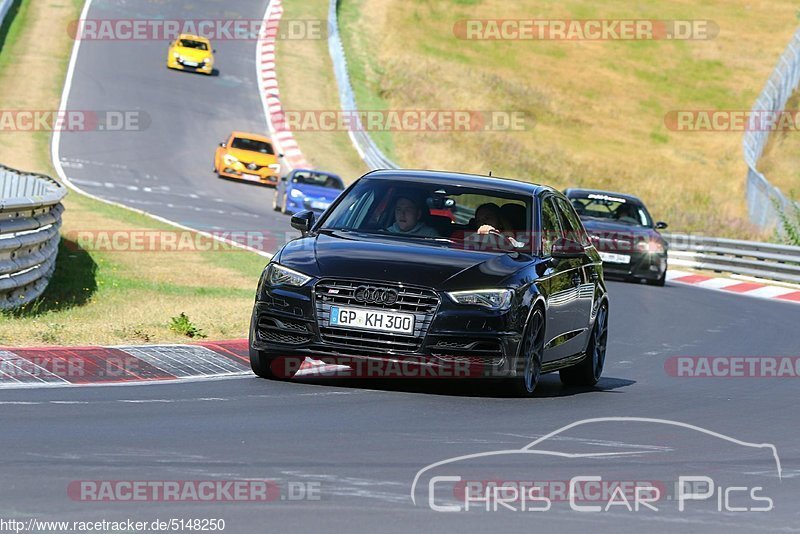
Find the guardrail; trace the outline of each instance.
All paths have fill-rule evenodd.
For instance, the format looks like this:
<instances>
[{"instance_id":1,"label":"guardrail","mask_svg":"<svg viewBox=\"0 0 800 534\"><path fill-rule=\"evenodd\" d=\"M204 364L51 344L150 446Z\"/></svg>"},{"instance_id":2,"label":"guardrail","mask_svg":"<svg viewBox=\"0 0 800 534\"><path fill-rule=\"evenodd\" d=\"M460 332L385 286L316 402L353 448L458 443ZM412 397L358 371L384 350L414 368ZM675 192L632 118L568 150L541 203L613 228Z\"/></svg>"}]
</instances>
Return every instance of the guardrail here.
<instances>
[{"instance_id":1,"label":"guardrail","mask_svg":"<svg viewBox=\"0 0 800 534\"><path fill-rule=\"evenodd\" d=\"M45 289L55 268L60 237L61 215L64 209L61 202L67 192L66 187L46 175L20 172L0 165L0 309L10 309L29 302L39 296Z\"/></svg>"},{"instance_id":2,"label":"guardrail","mask_svg":"<svg viewBox=\"0 0 800 534\"><path fill-rule=\"evenodd\" d=\"M13 4L15 0L0 0L0 27L4 22L5 17Z\"/></svg>"},{"instance_id":3,"label":"guardrail","mask_svg":"<svg viewBox=\"0 0 800 534\"><path fill-rule=\"evenodd\" d=\"M793 283L800 283L800 247L713 237L676 234L662 234L669 243L669 261L671 265L756 277L769 280Z\"/></svg>"},{"instance_id":4,"label":"guardrail","mask_svg":"<svg viewBox=\"0 0 800 534\"><path fill-rule=\"evenodd\" d=\"M344 49L339 30L338 17L338 6L339 0L330 0L328 19L328 26L329 30L328 43L329 53L331 57L339 91L341 109L354 112L358 109L347 69L347 62ZM352 125L349 131L349 136L360 157L371 170L399 168L396 164L387 157L377 146L368 133L362 126L357 114L353 113Z\"/></svg>"},{"instance_id":5,"label":"guardrail","mask_svg":"<svg viewBox=\"0 0 800 534\"><path fill-rule=\"evenodd\" d=\"M746 193L748 211L751 222L762 228L770 228L776 225L779 233L783 233L779 220L776 204L783 210L789 209L792 202L757 169L758 162L770 137L770 130L761 128L749 128L744 135L743 140L744 159L748 166ZM783 111L788 100L798 86L800 79L800 29L798 29L782 55L752 109L755 115L770 111L774 112Z\"/></svg>"}]
</instances>

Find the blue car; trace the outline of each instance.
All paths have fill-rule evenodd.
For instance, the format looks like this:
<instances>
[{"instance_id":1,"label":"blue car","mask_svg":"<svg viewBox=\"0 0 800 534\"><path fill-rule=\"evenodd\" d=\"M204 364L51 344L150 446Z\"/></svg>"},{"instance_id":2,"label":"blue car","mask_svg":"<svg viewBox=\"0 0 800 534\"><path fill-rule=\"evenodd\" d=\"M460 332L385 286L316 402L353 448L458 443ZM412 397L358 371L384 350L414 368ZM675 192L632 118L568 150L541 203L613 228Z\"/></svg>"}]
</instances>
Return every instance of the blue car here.
<instances>
[{"instance_id":1,"label":"blue car","mask_svg":"<svg viewBox=\"0 0 800 534\"><path fill-rule=\"evenodd\" d=\"M343 180L337 175L331 173L306 169L296 169L281 178L276 188L273 200L273 209L288 214L308 210L320 215L337 198L344 188Z\"/></svg>"}]
</instances>

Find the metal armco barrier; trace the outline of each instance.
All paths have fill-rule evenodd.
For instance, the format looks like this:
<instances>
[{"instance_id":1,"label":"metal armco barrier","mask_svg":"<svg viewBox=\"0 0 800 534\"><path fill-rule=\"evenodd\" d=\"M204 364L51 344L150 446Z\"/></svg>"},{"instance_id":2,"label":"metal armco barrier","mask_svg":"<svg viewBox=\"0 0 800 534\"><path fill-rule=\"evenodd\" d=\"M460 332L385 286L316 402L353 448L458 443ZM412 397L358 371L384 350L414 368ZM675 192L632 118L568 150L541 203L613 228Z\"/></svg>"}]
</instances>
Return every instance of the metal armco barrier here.
<instances>
[{"instance_id":1,"label":"metal armco barrier","mask_svg":"<svg viewBox=\"0 0 800 534\"><path fill-rule=\"evenodd\" d=\"M757 169L758 162L768 141L771 132L767 129L753 129L747 130L743 138L744 159L748 166L746 193L748 211L751 222L762 228L769 228L777 224L779 233L783 233L776 208L776 204L786 211L791 208L791 201ZM786 103L797 87L800 80L800 29L798 29L780 59L770 78L752 108L753 112L780 111L784 110Z\"/></svg>"},{"instance_id":2,"label":"metal armco barrier","mask_svg":"<svg viewBox=\"0 0 800 534\"><path fill-rule=\"evenodd\" d=\"M350 82L344 48L340 36L337 11L338 7L338 0L330 0L328 20L329 35L328 40L329 51L332 61L339 92L341 109L352 113L358 110L354 93ZM348 133L361 158L371 170L399 168L398 166L386 156L382 152L373 141L368 132L364 130L358 117L354 117L353 126Z\"/></svg>"},{"instance_id":3,"label":"metal armco barrier","mask_svg":"<svg viewBox=\"0 0 800 534\"><path fill-rule=\"evenodd\" d=\"M0 165L0 309L10 309L27 303L39 296L45 289L55 268L60 237L61 215L64 209L61 202L67 192L64 186L48 176L21 172Z\"/></svg>"},{"instance_id":4,"label":"metal armco barrier","mask_svg":"<svg viewBox=\"0 0 800 534\"><path fill-rule=\"evenodd\" d=\"M766 243L745 241L722 238L675 234L662 234L669 243L669 261L671 265L743 275L783 282L800 283L800 247Z\"/></svg>"}]
</instances>

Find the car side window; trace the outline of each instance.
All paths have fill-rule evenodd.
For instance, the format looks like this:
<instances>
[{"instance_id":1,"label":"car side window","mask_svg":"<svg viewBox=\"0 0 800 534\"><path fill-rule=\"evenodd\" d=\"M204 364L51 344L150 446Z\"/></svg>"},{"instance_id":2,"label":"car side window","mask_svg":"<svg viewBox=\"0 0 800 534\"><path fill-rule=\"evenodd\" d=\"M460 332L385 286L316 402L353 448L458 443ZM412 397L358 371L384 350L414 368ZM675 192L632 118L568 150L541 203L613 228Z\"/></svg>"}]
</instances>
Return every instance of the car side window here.
<instances>
[{"instance_id":1,"label":"car side window","mask_svg":"<svg viewBox=\"0 0 800 534\"><path fill-rule=\"evenodd\" d=\"M587 247L590 243L582 224L573 207L569 202L561 198L557 199L560 210L567 238L577 242Z\"/></svg>"},{"instance_id":2,"label":"car side window","mask_svg":"<svg viewBox=\"0 0 800 534\"><path fill-rule=\"evenodd\" d=\"M552 197L547 196L541 200L541 243L543 256L550 256L554 242L563 235L562 229Z\"/></svg>"}]
</instances>

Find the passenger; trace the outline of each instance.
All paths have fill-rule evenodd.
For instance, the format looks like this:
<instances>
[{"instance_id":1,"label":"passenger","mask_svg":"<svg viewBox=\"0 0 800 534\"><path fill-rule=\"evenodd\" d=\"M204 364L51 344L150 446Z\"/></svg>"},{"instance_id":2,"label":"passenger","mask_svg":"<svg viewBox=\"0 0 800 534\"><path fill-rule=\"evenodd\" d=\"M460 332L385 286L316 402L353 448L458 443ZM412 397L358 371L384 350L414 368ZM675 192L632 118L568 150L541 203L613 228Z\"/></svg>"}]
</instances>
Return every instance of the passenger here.
<instances>
[{"instance_id":1,"label":"passenger","mask_svg":"<svg viewBox=\"0 0 800 534\"><path fill-rule=\"evenodd\" d=\"M422 221L422 210L419 202L409 196L399 196L395 203L395 222L387 228L387 231L399 235L408 235L418 237L440 237L439 233L433 228L429 226Z\"/></svg>"},{"instance_id":2,"label":"passenger","mask_svg":"<svg viewBox=\"0 0 800 534\"><path fill-rule=\"evenodd\" d=\"M524 247L524 243L516 240L513 236L514 227L503 214L499 206L494 203L486 203L479 206L475 212L475 220L478 227L477 234L484 235L492 233L506 236L511 244L516 248Z\"/></svg>"}]
</instances>

